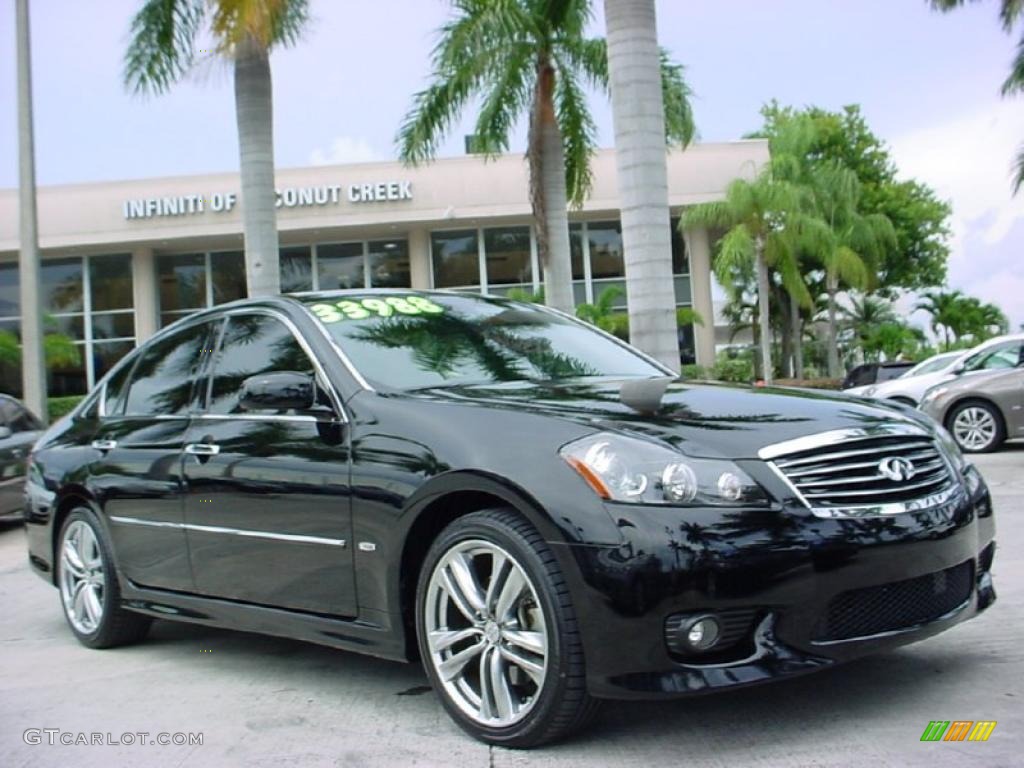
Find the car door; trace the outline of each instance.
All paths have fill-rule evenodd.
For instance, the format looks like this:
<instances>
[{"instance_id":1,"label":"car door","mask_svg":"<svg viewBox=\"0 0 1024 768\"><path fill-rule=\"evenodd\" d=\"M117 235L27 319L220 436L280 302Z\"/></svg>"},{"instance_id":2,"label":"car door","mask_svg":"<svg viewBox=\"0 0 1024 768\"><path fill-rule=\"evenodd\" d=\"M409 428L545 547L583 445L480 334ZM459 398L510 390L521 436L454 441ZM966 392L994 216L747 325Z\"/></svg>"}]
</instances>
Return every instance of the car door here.
<instances>
[{"instance_id":1,"label":"car door","mask_svg":"<svg viewBox=\"0 0 1024 768\"><path fill-rule=\"evenodd\" d=\"M349 451L339 403L295 328L280 313L248 309L230 314L221 334L210 372L205 410L193 418L186 438L184 468L186 486L185 517L196 589L202 594L265 605L345 616L355 615L349 475ZM251 376L284 371L317 375L324 406L313 411L244 411L238 403L242 383Z\"/></svg>"},{"instance_id":2,"label":"car door","mask_svg":"<svg viewBox=\"0 0 1024 768\"><path fill-rule=\"evenodd\" d=\"M182 452L196 385L202 363L210 356L217 321L198 321L149 343L136 356L133 363L118 370L107 384L106 397L92 446L97 455L90 467L90 483L109 524L118 566L125 577L142 586L188 591L193 587L184 528L183 503Z\"/></svg>"},{"instance_id":3,"label":"car door","mask_svg":"<svg viewBox=\"0 0 1024 768\"><path fill-rule=\"evenodd\" d=\"M14 516L18 514L23 506L24 479L27 456L35 441L41 433L42 425L32 414L13 398L0 395L0 517Z\"/></svg>"}]
</instances>

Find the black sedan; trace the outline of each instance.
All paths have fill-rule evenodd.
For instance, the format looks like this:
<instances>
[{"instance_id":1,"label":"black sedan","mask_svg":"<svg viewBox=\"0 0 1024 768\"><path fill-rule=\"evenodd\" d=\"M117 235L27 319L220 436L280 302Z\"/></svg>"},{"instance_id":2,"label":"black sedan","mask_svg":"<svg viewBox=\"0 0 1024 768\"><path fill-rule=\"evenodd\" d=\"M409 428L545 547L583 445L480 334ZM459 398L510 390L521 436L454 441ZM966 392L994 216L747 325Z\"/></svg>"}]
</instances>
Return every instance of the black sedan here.
<instances>
[{"instance_id":1,"label":"black sedan","mask_svg":"<svg viewBox=\"0 0 1024 768\"><path fill-rule=\"evenodd\" d=\"M633 348L581 322L540 306L464 294L405 290L319 293L240 302L190 316L160 332L117 365L72 415L45 433L30 458L26 512L31 564L58 589L70 629L83 644L98 649L139 640L154 617L288 636L397 660L421 659L445 708L466 731L489 743L527 748L583 725L599 699L685 696L794 676L928 637L975 615L992 604L993 516L988 489L943 430L918 412L809 392L687 384Z\"/></svg>"},{"instance_id":2,"label":"black sedan","mask_svg":"<svg viewBox=\"0 0 1024 768\"><path fill-rule=\"evenodd\" d=\"M34 443L42 433L43 428L40 422L24 405L14 398L5 394L0 394L0 522L21 522L23 518L25 469L28 455Z\"/></svg>"}]
</instances>

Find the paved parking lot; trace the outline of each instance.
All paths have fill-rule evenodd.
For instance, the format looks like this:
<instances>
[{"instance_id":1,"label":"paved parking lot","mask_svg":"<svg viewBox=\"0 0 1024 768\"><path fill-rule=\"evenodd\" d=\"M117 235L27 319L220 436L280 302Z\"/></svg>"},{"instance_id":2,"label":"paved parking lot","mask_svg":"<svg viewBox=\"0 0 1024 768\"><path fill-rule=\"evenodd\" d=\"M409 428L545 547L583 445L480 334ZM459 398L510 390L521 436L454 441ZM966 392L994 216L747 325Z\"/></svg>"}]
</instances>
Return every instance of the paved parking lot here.
<instances>
[{"instance_id":1,"label":"paved parking lot","mask_svg":"<svg viewBox=\"0 0 1024 768\"><path fill-rule=\"evenodd\" d=\"M802 679L694 700L658 704L608 703L591 729L573 741L531 753L492 750L465 737L445 716L418 667L375 660L298 642L162 622L156 624L146 644L97 653L75 643L59 610L57 592L28 570L22 529L0 530L0 766L230 766L234 765L367 766L661 766L1020 765L1024 744L1024 528L1024 445L1016 444L999 453L976 459L995 493L1000 548L994 572L1000 601L988 614L924 643ZM72 746L26 745L22 734L29 728L120 734L202 732L202 746ZM920 743L921 732L932 719L997 720L998 725L987 743Z\"/></svg>"}]
</instances>

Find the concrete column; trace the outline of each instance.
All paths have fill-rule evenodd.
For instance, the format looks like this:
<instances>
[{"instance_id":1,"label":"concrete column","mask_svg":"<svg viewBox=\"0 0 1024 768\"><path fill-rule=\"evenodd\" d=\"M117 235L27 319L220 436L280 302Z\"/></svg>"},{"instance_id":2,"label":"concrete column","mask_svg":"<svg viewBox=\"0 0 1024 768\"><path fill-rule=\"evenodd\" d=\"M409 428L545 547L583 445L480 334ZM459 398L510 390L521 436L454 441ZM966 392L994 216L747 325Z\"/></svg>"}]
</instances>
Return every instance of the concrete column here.
<instances>
[{"instance_id":1,"label":"concrete column","mask_svg":"<svg viewBox=\"0 0 1024 768\"><path fill-rule=\"evenodd\" d=\"M140 344L154 334L159 328L159 303L157 274L154 254L151 248L141 247L132 251L132 269L136 343Z\"/></svg>"},{"instance_id":2,"label":"concrete column","mask_svg":"<svg viewBox=\"0 0 1024 768\"><path fill-rule=\"evenodd\" d=\"M413 288L423 290L431 288L429 241L429 234L427 230L421 228L410 230L408 238L408 243L410 262L411 283Z\"/></svg>"},{"instance_id":3,"label":"concrete column","mask_svg":"<svg viewBox=\"0 0 1024 768\"><path fill-rule=\"evenodd\" d=\"M706 367L712 367L715 362L715 344L714 315L711 288L712 275L711 268L711 250L707 229L699 228L686 232L686 241L689 261L691 298L693 308L703 319L705 325L695 325L695 347L697 364Z\"/></svg>"}]
</instances>

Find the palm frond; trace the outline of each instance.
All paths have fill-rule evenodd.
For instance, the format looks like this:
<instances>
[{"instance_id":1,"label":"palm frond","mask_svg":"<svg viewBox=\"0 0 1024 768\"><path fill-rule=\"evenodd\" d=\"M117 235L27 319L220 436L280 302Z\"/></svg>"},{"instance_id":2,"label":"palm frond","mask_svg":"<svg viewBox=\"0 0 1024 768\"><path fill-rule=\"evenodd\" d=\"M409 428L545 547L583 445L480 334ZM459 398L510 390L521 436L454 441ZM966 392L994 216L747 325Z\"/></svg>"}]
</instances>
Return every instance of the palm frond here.
<instances>
[{"instance_id":1,"label":"palm frond","mask_svg":"<svg viewBox=\"0 0 1024 768\"><path fill-rule=\"evenodd\" d=\"M508 149L510 135L519 117L528 107L533 93L532 82L533 72L531 50L529 46L522 44L513 47L503 69L494 80L488 83L489 91L482 105L475 129L475 137L478 151L490 157Z\"/></svg>"},{"instance_id":2,"label":"palm frond","mask_svg":"<svg viewBox=\"0 0 1024 768\"><path fill-rule=\"evenodd\" d=\"M575 79L575 73L567 68L561 59L556 59L557 72L554 95L557 119L562 135L564 150L567 198L571 206L580 207L586 199L592 186L591 158L596 148L597 138L597 128L588 108L585 95Z\"/></svg>"},{"instance_id":3,"label":"palm frond","mask_svg":"<svg viewBox=\"0 0 1024 768\"><path fill-rule=\"evenodd\" d=\"M556 50L560 58L584 77L588 85L596 89L607 92L609 83L606 41L602 38L574 38L567 34L559 37L556 43Z\"/></svg>"},{"instance_id":4,"label":"palm frond","mask_svg":"<svg viewBox=\"0 0 1024 768\"><path fill-rule=\"evenodd\" d=\"M696 129L691 102L692 91L685 79L683 66L672 61L668 52L662 48L660 55L661 80L664 109L666 141L669 146L686 146L695 138Z\"/></svg>"},{"instance_id":5,"label":"palm frond","mask_svg":"<svg viewBox=\"0 0 1024 768\"><path fill-rule=\"evenodd\" d=\"M754 240L748 228L739 223L730 229L720 240L714 264L714 272L722 285L728 285L732 279L733 270L743 271L749 269L753 262L755 255Z\"/></svg>"},{"instance_id":6,"label":"palm frond","mask_svg":"<svg viewBox=\"0 0 1024 768\"><path fill-rule=\"evenodd\" d=\"M1013 95L1024 91L1024 35L1018 42L1015 54L1011 64L1010 71L1001 86L1001 95L1006 96Z\"/></svg>"},{"instance_id":7,"label":"palm frond","mask_svg":"<svg viewBox=\"0 0 1024 768\"><path fill-rule=\"evenodd\" d=\"M166 91L189 71L195 61L195 44L207 7L204 0L147 0L131 22L129 34L130 40L124 63L124 85L133 93L159 94Z\"/></svg>"},{"instance_id":8,"label":"palm frond","mask_svg":"<svg viewBox=\"0 0 1024 768\"><path fill-rule=\"evenodd\" d=\"M1013 190L1015 194L1024 186L1024 144L1019 149L1013 165Z\"/></svg>"},{"instance_id":9,"label":"palm frond","mask_svg":"<svg viewBox=\"0 0 1024 768\"><path fill-rule=\"evenodd\" d=\"M266 51L278 46L290 46L298 42L309 20L308 0L264 0L257 2L250 0L220 0L212 5L211 28L223 51L228 52L246 37L251 37Z\"/></svg>"}]
</instances>

